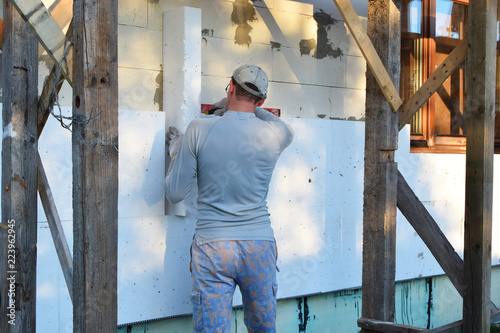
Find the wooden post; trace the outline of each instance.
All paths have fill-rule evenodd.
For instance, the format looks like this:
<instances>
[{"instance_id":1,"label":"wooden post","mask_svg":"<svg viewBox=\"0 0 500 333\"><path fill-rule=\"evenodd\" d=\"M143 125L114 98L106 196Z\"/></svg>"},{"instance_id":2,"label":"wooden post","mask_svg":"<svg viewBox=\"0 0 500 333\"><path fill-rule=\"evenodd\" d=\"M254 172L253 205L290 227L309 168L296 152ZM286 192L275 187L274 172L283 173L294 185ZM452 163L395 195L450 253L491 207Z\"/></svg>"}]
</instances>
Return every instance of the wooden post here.
<instances>
[{"instance_id":1,"label":"wooden post","mask_svg":"<svg viewBox=\"0 0 500 333\"><path fill-rule=\"evenodd\" d=\"M73 304L74 332L116 332L117 318L117 240L118 206L118 85L117 50L117 0L102 1L88 0L74 0L74 19L73 126L73 226L74 232L73 271Z\"/></svg>"},{"instance_id":2,"label":"wooden post","mask_svg":"<svg viewBox=\"0 0 500 333\"><path fill-rule=\"evenodd\" d=\"M491 259L492 229L492 207L495 97L497 0L487 0L483 1L470 1L469 6L469 47L466 65L467 89L466 125L467 133L466 156L466 177L464 263L464 270L466 282L463 308L464 332L489 332L490 328Z\"/></svg>"},{"instance_id":3,"label":"wooden post","mask_svg":"<svg viewBox=\"0 0 500 333\"><path fill-rule=\"evenodd\" d=\"M398 145L398 113L393 113L372 72L367 70L367 85L365 135L364 203L363 208L363 236L362 317L391 322L394 320L395 302L395 252L397 200L397 166L394 161L395 151ZM395 85L399 87L400 66L399 62L400 54L399 10L391 0L383 0L379 1L369 0L368 5L368 19L367 32L376 50ZM371 332L367 328L362 332Z\"/></svg>"},{"instance_id":4,"label":"wooden post","mask_svg":"<svg viewBox=\"0 0 500 333\"><path fill-rule=\"evenodd\" d=\"M2 152L2 223L12 228L8 229L0 229L0 296L0 332L36 332L36 275L37 213L37 154L38 140L37 131L38 43L33 33L9 1L4 1L3 70L3 129Z\"/></svg>"}]
</instances>

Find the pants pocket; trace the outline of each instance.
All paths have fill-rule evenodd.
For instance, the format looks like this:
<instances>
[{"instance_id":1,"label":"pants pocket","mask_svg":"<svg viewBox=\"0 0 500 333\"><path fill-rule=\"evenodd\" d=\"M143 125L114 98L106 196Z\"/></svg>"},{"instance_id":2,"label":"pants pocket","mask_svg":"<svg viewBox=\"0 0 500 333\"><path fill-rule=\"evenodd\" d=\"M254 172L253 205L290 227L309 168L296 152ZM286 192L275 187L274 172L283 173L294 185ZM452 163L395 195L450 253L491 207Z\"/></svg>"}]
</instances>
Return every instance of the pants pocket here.
<instances>
[{"instance_id":1,"label":"pants pocket","mask_svg":"<svg viewBox=\"0 0 500 333\"><path fill-rule=\"evenodd\" d=\"M193 305L200 305L201 303L201 293L197 290L193 290L190 295L191 303L192 301Z\"/></svg>"},{"instance_id":2,"label":"pants pocket","mask_svg":"<svg viewBox=\"0 0 500 333\"><path fill-rule=\"evenodd\" d=\"M192 303L193 309L193 317L192 321L193 327L193 332L197 333L199 332L203 332L204 328L204 319L202 303L200 290L192 290L190 297Z\"/></svg>"}]
</instances>

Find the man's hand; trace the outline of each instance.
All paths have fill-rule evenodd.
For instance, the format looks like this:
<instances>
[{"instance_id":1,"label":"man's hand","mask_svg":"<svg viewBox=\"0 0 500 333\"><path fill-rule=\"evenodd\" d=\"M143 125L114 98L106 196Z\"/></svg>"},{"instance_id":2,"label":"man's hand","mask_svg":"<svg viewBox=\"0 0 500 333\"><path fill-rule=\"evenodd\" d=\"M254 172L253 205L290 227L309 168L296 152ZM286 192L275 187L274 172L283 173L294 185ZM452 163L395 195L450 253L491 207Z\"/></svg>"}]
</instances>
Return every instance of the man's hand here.
<instances>
[{"instance_id":1,"label":"man's hand","mask_svg":"<svg viewBox=\"0 0 500 333\"><path fill-rule=\"evenodd\" d=\"M173 127L169 127L169 130L166 135L166 144L169 151L170 158L176 155L179 149L181 142L182 142L183 134L180 133L177 128Z\"/></svg>"},{"instance_id":2,"label":"man's hand","mask_svg":"<svg viewBox=\"0 0 500 333\"><path fill-rule=\"evenodd\" d=\"M223 115L227 110L227 98L224 98L219 101L213 104L213 105L209 111L208 110L208 114L213 114L219 116L223 116Z\"/></svg>"}]
</instances>

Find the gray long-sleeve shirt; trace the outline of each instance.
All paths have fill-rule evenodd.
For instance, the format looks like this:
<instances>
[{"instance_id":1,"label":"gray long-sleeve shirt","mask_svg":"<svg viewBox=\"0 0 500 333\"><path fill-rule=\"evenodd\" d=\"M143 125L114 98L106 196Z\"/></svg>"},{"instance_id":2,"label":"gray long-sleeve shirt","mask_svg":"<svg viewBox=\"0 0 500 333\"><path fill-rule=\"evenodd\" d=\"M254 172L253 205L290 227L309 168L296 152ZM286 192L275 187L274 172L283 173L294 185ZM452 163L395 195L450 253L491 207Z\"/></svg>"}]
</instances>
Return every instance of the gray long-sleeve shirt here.
<instances>
[{"instance_id":1,"label":"gray long-sleeve shirt","mask_svg":"<svg viewBox=\"0 0 500 333\"><path fill-rule=\"evenodd\" d=\"M175 203L187 197L191 184L197 177L198 185L198 219L196 229L196 238L199 243L204 243L220 240L274 240L274 235L271 226L267 204L268 188L275 165L282 151L292 142L294 134L292 129L279 118L258 107L254 113L228 111L221 117L195 119L188 126L178 153L172 161L166 179L166 196L170 202Z\"/></svg>"}]
</instances>

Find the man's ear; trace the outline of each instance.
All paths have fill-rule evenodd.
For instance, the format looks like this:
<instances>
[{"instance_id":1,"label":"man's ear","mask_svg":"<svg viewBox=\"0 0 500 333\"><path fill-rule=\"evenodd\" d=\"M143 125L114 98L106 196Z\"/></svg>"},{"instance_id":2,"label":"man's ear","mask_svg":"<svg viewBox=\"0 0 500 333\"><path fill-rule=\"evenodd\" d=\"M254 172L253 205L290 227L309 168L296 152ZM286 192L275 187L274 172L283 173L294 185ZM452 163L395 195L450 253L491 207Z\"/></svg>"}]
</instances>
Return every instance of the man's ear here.
<instances>
[{"instance_id":1,"label":"man's ear","mask_svg":"<svg viewBox=\"0 0 500 333\"><path fill-rule=\"evenodd\" d=\"M265 99L262 99L258 102L257 102L256 106L258 107L262 106L265 101Z\"/></svg>"}]
</instances>

